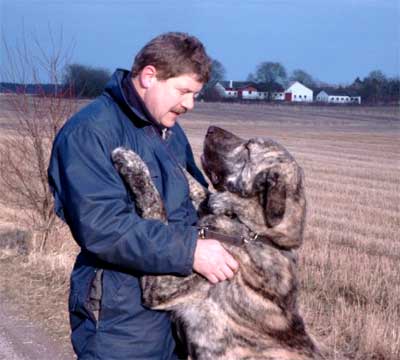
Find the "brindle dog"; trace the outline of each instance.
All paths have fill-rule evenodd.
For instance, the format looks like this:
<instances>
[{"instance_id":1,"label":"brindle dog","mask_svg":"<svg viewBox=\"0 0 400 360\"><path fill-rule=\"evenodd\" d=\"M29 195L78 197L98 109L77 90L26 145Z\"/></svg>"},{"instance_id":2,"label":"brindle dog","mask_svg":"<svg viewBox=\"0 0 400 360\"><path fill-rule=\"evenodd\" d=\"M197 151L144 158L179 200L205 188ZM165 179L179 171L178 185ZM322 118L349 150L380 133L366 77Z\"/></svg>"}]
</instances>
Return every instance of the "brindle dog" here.
<instances>
[{"instance_id":1,"label":"brindle dog","mask_svg":"<svg viewBox=\"0 0 400 360\"><path fill-rule=\"evenodd\" d=\"M153 309L170 311L183 329L191 359L216 360L262 359L283 360L322 359L321 355L314 342L307 333L296 303L298 286L294 251L302 244L306 204L303 185L303 172L289 153L279 144L269 139L255 138L246 141L220 128L210 126L205 139L202 166L217 192L210 193L187 174L193 203L197 206L201 214L199 226L224 240L223 244L240 263L240 269L233 279L213 285L197 274L186 277L164 276L144 276L141 282L144 305ZM147 167L135 153L127 149L117 148L112 155L115 165L133 192L137 207L143 217L167 221L161 198L152 181Z\"/></svg>"}]
</instances>

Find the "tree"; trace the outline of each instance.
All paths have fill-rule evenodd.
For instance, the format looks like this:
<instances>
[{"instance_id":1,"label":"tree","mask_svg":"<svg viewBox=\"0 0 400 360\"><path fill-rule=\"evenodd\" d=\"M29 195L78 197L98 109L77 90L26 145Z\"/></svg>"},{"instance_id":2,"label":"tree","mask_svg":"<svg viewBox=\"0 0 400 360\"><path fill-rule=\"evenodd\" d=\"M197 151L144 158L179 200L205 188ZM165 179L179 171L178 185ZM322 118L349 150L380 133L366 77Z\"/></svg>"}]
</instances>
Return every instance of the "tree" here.
<instances>
[{"instance_id":1,"label":"tree","mask_svg":"<svg viewBox=\"0 0 400 360\"><path fill-rule=\"evenodd\" d=\"M254 74L252 73L250 73L247 78L246 80L249 82L253 82L254 83L256 82L256 78Z\"/></svg>"},{"instance_id":2,"label":"tree","mask_svg":"<svg viewBox=\"0 0 400 360\"><path fill-rule=\"evenodd\" d=\"M210 80L204 86L201 93L201 98L207 101L216 101L221 100L221 95L215 87L216 83L225 79L226 72L225 68L222 63L215 59L212 60Z\"/></svg>"},{"instance_id":3,"label":"tree","mask_svg":"<svg viewBox=\"0 0 400 360\"><path fill-rule=\"evenodd\" d=\"M2 69L2 78L14 85L14 90L10 90L8 94L2 97L2 105L7 106L8 110L5 114L11 126L1 139L0 146L0 199L15 209L19 221L32 230L34 240L39 239L36 249L44 250L52 232L58 223L54 212L53 198L48 185L47 176L47 170L52 141L66 118L70 117L77 109L77 102L71 99L72 89L61 85L60 80L62 70L69 61L73 47L65 47L62 40L62 34L55 40L50 30L52 48L47 52L33 34L31 39L23 32L22 40L13 47L3 38L4 62Z\"/></svg>"},{"instance_id":4,"label":"tree","mask_svg":"<svg viewBox=\"0 0 400 360\"><path fill-rule=\"evenodd\" d=\"M226 70L222 63L215 59L212 60L211 74L210 81L214 81L215 82L224 80L226 75Z\"/></svg>"},{"instance_id":5,"label":"tree","mask_svg":"<svg viewBox=\"0 0 400 360\"><path fill-rule=\"evenodd\" d=\"M111 76L111 74L109 70L102 68L95 68L93 67L75 63L66 66L64 73L63 79L63 83L67 86L73 88L76 95L80 97L94 97L100 95Z\"/></svg>"},{"instance_id":6,"label":"tree","mask_svg":"<svg viewBox=\"0 0 400 360\"><path fill-rule=\"evenodd\" d=\"M262 84L268 93L268 99L271 100L271 94L279 88L285 86L287 78L287 73L285 67L281 63L277 62L263 62L258 65L254 74L249 74L248 79L249 81L253 81L257 83Z\"/></svg>"},{"instance_id":7,"label":"tree","mask_svg":"<svg viewBox=\"0 0 400 360\"><path fill-rule=\"evenodd\" d=\"M317 87L315 81L312 76L303 70L299 69L297 69L293 71L290 77L290 81L297 81L308 87L313 88Z\"/></svg>"},{"instance_id":8,"label":"tree","mask_svg":"<svg viewBox=\"0 0 400 360\"><path fill-rule=\"evenodd\" d=\"M370 81L374 81L374 82L382 84L387 81L387 79L383 72L380 70L374 70L370 72L367 78Z\"/></svg>"},{"instance_id":9,"label":"tree","mask_svg":"<svg viewBox=\"0 0 400 360\"><path fill-rule=\"evenodd\" d=\"M263 83L267 84L276 83L284 84L287 78L287 73L285 67L281 63L277 62L262 62L257 66L254 78L258 83Z\"/></svg>"},{"instance_id":10,"label":"tree","mask_svg":"<svg viewBox=\"0 0 400 360\"><path fill-rule=\"evenodd\" d=\"M388 84L387 88L388 92L388 99L389 101L393 101L399 103L400 99L400 79L399 77L396 77L388 79Z\"/></svg>"},{"instance_id":11,"label":"tree","mask_svg":"<svg viewBox=\"0 0 400 360\"><path fill-rule=\"evenodd\" d=\"M357 95L361 95L363 102L370 103L389 103L393 102L398 103L400 98L400 81L399 77L388 78L381 70L373 70L362 81L358 76L354 81L347 89L350 92Z\"/></svg>"},{"instance_id":12,"label":"tree","mask_svg":"<svg viewBox=\"0 0 400 360\"><path fill-rule=\"evenodd\" d=\"M375 70L371 71L367 77L363 79L363 86L361 90L361 96L368 102L376 103L385 101L385 95L387 91L388 80L381 70Z\"/></svg>"}]
</instances>

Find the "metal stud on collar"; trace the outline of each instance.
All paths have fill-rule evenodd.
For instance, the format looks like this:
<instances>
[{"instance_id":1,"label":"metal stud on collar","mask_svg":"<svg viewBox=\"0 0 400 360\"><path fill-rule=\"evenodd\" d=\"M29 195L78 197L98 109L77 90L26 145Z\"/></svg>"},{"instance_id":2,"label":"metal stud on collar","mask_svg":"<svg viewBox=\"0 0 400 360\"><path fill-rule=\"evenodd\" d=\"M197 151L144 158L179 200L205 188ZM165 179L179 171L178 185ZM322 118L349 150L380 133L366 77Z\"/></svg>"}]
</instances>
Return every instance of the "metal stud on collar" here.
<instances>
[{"instance_id":1,"label":"metal stud on collar","mask_svg":"<svg viewBox=\"0 0 400 360\"><path fill-rule=\"evenodd\" d=\"M203 239L207 238L205 236L205 232L207 229L207 227L203 227L199 228L198 234L199 238Z\"/></svg>"}]
</instances>

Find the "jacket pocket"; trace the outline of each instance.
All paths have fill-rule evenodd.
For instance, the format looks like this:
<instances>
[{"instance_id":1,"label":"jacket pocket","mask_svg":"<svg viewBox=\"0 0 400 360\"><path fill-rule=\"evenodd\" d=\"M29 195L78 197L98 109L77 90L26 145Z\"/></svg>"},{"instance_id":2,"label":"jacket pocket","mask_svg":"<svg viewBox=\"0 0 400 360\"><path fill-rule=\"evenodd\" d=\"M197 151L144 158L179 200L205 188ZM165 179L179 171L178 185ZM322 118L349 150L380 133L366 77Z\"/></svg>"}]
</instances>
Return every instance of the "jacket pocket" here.
<instances>
[{"instance_id":1,"label":"jacket pocket","mask_svg":"<svg viewBox=\"0 0 400 360\"><path fill-rule=\"evenodd\" d=\"M103 277L103 269L98 269L91 283L89 291L88 298L86 302L88 310L92 313L95 319L96 323L98 323L101 309L101 304L103 289L102 279Z\"/></svg>"},{"instance_id":2,"label":"jacket pocket","mask_svg":"<svg viewBox=\"0 0 400 360\"><path fill-rule=\"evenodd\" d=\"M137 298L140 304L141 292L139 285L138 278L132 275L127 273L109 270L105 270L103 277L103 294L101 306L101 321L109 319L115 316L119 316L121 312L125 307L134 308L136 300Z\"/></svg>"},{"instance_id":3,"label":"jacket pocket","mask_svg":"<svg viewBox=\"0 0 400 360\"><path fill-rule=\"evenodd\" d=\"M87 267L80 270L72 275L71 284L71 288L68 305L69 310L71 319L71 327L72 331L79 326L82 321L86 319L91 319L94 323L96 320L91 310L90 301L90 295L92 286L97 274L97 270L92 267Z\"/></svg>"},{"instance_id":4,"label":"jacket pocket","mask_svg":"<svg viewBox=\"0 0 400 360\"><path fill-rule=\"evenodd\" d=\"M97 321L92 311L88 305L88 301L90 297L90 292L92 284L96 276L97 272L94 267L85 267L75 270L71 280L71 290L68 303L70 319L71 333L71 339L74 350L78 355L82 354L93 335L96 333Z\"/></svg>"}]
</instances>

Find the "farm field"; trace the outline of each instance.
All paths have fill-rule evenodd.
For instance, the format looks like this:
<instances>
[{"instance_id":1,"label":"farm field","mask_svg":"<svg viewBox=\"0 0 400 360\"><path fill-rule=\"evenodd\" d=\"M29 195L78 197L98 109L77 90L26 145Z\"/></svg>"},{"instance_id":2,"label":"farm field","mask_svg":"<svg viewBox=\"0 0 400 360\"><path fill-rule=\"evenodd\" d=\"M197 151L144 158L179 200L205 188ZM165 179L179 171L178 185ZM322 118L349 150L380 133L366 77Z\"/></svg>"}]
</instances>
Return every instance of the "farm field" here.
<instances>
[{"instance_id":1,"label":"farm field","mask_svg":"<svg viewBox=\"0 0 400 360\"><path fill-rule=\"evenodd\" d=\"M259 136L272 138L285 146L304 169L306 180L307 220L304 244L299 251L300 309L311 332L326 350L329 359L398 359L400 355L400 154L400 113L397 107L338 107L263 105L216 103L212 104L198 103L194 111L184 115L180 122L190 139L197 161L201 153L203 138L209 125L220 126L245 138ZM0 290L17 299L23 297L27 309L31 309L29 296L34 298L34 309L49 303L57 307L51 311L39 311L40 317L48 328L58 327L57 335L63 342L68 343L68 323L66 309L66 297L69 273L76 249L64 228L61 234L63 245L52 254L30 254L21 261L21 255L0 256ZM6 231L13 227L14 211L0 200L0 248ZM0 117L0 137L12 131L12 121L1 112ZM22 285L18 291L11 286L16 280ZM34 268L36 282L28 278Z\"/></svg>"}]
</instances>

